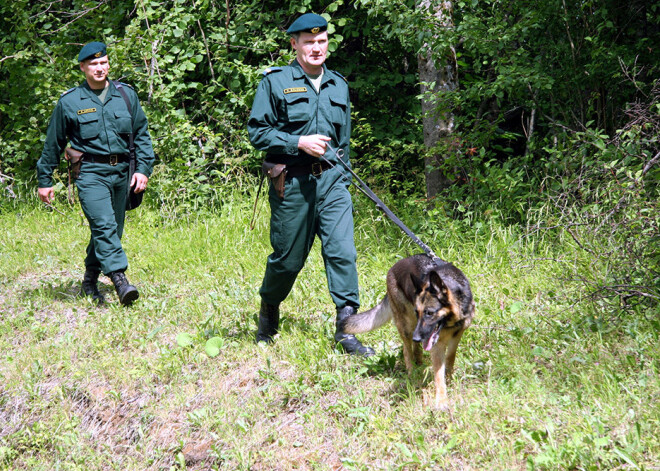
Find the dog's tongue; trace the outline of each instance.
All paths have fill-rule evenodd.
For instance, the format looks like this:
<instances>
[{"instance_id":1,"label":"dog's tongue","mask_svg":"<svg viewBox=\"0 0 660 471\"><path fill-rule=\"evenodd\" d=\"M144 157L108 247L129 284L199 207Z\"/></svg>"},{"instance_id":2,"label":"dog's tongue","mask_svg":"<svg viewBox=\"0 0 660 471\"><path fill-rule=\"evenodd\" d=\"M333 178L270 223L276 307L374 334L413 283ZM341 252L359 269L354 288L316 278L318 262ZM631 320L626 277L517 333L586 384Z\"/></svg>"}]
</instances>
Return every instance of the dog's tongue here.
<instances>
[{"instance_id":1,"label":"dog's tongue","mask_svg":"<svg viewBox=\"0 0 660 471\"><path fill-rule=\"evenodd\" d=\"M430 351L438 340L440 328L438 328L423 344L423 349L426 351Z\"/></svg>"}]
</instances>

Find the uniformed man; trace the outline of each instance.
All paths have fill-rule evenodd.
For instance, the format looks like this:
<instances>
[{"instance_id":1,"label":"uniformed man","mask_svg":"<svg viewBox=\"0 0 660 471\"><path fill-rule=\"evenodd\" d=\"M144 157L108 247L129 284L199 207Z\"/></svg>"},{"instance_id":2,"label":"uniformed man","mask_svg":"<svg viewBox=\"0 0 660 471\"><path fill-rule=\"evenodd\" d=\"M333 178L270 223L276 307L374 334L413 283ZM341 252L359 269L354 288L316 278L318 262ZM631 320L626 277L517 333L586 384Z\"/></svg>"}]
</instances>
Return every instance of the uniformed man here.
<instances>
[{"instance_id":1,"label":"uniformed man","mask_svg":"<svg viewBox=\"0 0 660 471\"><path fill-rule=\"evenodd\" d=\"M331 166L322 157L333 164L339 164L335 151L343 150L345 163L349 157L350 143L350 103L347 82L341 75L327 68L325 63L328 46L327 21L317 14L307 13L295 20L287 31L297 58L288 66L267 69L258 87L248 124L249 139L256 148L266 152L266 162L287 164L284 198L280 198L272 183L268 192L271 211L270 236L273 253L268 257L265 275L260 289L261 305L257 335L257 342L272 342L279 325L279 305L287 296L308 255L316 235L320 238L330 294L337 311L337 322L355 312L359 306L359 296L353 228L352 203L347 181L339 169ZM334 339L348 353L369 356L375 352L364 346L352 335L344 334L338 326Z\"/></svg>"},{"instance_id":2,"label":"uniformed man","mask_svg":"<svg viewBox=\"0 0 660 471\"><path fill-rule=\"evenodd\" d=\"M124 224L129 168L129 134L133 131L136 156L136 169L130 183L136 193L144 191L153 168L154 155L146 118L134 90L128 86L119 85L127 94L131 107L130 111L117 86L108 79L109 65L105 43L92 42L83 46L78 56L81 71L85 74L85 82L62 94L51 116L43 152L37 164L38 190L39 198L49 205L54 197L52 175L68 142L73 149L83 152L80 173L75 182L83 211L89 221L91 236L87 249L82 291L98 303L106 301L98 289L98 276L102 272L111 278L121 304L129 305L139 297L138 289L129 283L124 273L128 265L127 258L120 241Z\"/></svg>"}]
</instances>

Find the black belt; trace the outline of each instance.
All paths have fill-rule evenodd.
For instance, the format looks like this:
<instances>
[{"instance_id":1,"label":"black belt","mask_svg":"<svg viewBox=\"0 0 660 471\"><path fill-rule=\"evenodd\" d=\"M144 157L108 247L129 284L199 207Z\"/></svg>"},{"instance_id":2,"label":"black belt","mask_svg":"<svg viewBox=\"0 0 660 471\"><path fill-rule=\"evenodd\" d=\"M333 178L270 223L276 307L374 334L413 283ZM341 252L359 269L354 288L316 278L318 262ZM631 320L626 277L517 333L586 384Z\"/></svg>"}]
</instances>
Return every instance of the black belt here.
<instances>
[{"instance_id":1,"label":"black belt","mask_svg":"<svg viewBox=\"0 0 660 471\"><path fill-rule=\"evenodd\" d=\"M102 155L86 153L83 153L82 159L87 162L98 163L102 163L109 164L113 166L121 162L129 162L129 154L120 154Z\"/></svg>"},{"instance_id":2,"label":"black belt","mask_svg":"<svg viewBox=\"0 0 660 471\"><path fill-rule=\"evenodd\" d=\"M322 161L314 162L310 164L304 165L299 165L293 166L287 165L286 168L288 177L296 177L310 174L316 177L320 176L322 173L332 167L328 162Z\"/></svg>"}]
</instances>

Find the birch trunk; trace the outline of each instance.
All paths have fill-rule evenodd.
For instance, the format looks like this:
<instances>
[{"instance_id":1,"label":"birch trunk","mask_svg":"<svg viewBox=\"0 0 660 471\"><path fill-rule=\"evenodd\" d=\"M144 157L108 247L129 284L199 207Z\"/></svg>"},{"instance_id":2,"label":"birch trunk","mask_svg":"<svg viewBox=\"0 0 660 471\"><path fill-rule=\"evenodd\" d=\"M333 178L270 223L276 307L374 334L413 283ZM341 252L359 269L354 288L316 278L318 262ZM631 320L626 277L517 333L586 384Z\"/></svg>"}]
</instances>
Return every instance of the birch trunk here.
<instances>
[{"instance_id":1,"label":"birch trunk","mask_svg":"<svg viewBox=\"0 0 660 471\"><path fill-rule=\"evenodd\" d=\"M452 111L441 111L448 109L438 102L438 92L455 90L458 86L456 67L455 51L451 47L442 57L442 63L436 63L430 44L425 44L418 56L418 65L421 85L424 144L428 151L425 158L426 191L428 199L432 199L440 190L449 186L451 182L444 173L439 170L438 165L445 158L438 151L432 151L442 139L451 139L454 129L454 117ZM453 6L451 1L421 0L417 7L427 11L435 17L437 25L442 28L453 28L452 13Z\"/></svg>"}]
</instances>

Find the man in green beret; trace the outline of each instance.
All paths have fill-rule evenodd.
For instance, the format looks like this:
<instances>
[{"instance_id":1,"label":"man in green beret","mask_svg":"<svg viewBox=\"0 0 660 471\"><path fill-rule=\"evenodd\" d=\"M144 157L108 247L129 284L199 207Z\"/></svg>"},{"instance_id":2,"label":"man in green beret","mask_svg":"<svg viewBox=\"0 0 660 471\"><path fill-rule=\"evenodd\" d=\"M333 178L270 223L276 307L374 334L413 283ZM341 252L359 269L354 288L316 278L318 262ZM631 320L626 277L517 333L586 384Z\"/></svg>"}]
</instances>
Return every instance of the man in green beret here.
<instances>
[{"instance_id":1,"label":"man in green beret","mask_svg":"<svg viewBox=\"0 0 660 471\"><path fill-rule=\"evenodd\" d=\"M363 346L353 335L345 334L339 327L339 321L356 312L359 306L359 295L356 262L357 257L353 236L353 209L347 181L343 176L335 151L343 151L346 163L350 153L350 103L347 82L341 75L327 68L325 63L328 46L327 21L319 15L308 13L295 20L287 31L297 58L288 66L267 68L258 87L247 127L252 144L258 149L266 152L266 161L270 163L287 164L284 197L280 197L272 183L269 190L269 200L271 209L270 236L273 251L267 260L266 271L260 291L261 305L257 335L257 342L271 342L278 329L280 316L279 305L287 297L308 255L316 236L320 238L329 291L337 312L336 342L348 353L367 356L375 354L372 348Z\"/></svg>"},{"instance_id":2,"label":"man in green beret","mask_svg":"<svg viewBox=\"0 0 660 471\"><path fill-rule=\"evenodd\" d=\"M91 235L87 250L82 288L83 293L99 304L106 301L98 288L98 279L101 272L110 277L114 285L121 305L129 305L139 297L138 290L128 282L125 273L128 265L127 258L120 241L123 232L128 185L137 193L144 192L153 168L154 154L145 116L135 91L128 85L108 80L109 63L105 43L92 42L83 46L78 56L81 71L85 74L85 81L62 94L51 117L42 154L37 164L38 194L42 201L50 205L54 197L52 175L68 142L72 149L82 152L80 172L75 181L82 209L89 222ZM136 156L136 169L129 183L129 141L132 130ZM130 110L122 94L122 89L130 103Z\"/></svg>"}]
</instances>

